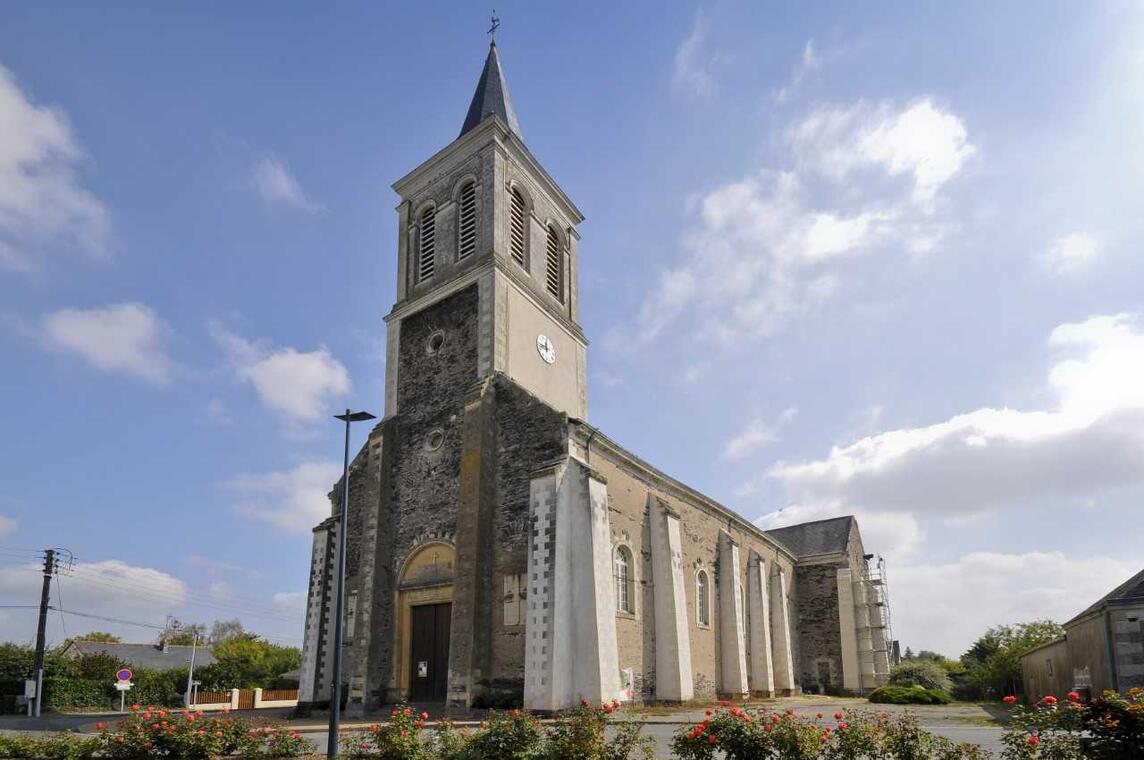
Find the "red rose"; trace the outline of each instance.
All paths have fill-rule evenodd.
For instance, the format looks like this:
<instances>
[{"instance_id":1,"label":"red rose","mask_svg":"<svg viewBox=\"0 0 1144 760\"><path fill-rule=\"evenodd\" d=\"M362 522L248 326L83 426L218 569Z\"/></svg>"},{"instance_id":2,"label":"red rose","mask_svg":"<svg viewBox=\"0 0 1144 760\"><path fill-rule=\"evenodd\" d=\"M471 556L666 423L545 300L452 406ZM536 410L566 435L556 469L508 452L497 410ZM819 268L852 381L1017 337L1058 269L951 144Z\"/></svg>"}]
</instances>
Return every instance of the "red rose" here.
<instances>
[{"instance_id":1,"label":"red rose","mask_svg":"<svg viewBox=\"0 0 1144 760\"><path fill-rule=\"evenodd\" d=\"M1079 692L1071 691L1067 693L1067 698L1074 701L1078 701L1080 698Z\"/></svg>"},{"instance_id":2,"label":"red rose","mask_svg":"<svg viewBox=\"0 0 1144 760\"><path fill-rule=\"evenodd\" d=\"M1028 742L1029 746L1034 747L1038 746L1040 740L1038 736L1034 734L1029 737Z\"/></svg>"},{"instance_id":3,"label":"red rose","mask_svg":"<svg viewBox=\"0 0 1144 760\"><path fill-rule=\"evenodd\" d=\"M1056 697L1051 695L1048 695L1043 698L1043 702L1048 705L1055 705L1058 701Z\"/></svg>"},{"instance_id":4,"label":"red rose","mask_svg":"<svg viewBox=\"0 0 1144 760\"><path fill-rule=\"evenodd\" d=\"M429 718L429 714L427 712L423 712L419 715L421 720L426 720ZM519 710L518 713L519 715Z\"/></svg>"},{"instance_id":5,"label":"red rose","mask_svg":"<svg viewBox=\"0 0 1144 760\"><path fill-rule=\"evenodd\" d=\"M844 731L848 728L848 724L846 722L842 722L838 724L838 728L840 731Z\"/></svg>"},{"instance_id":6,"label":"red rose","mask_svg":"<svg viewBox=\"0 0 1144 760\"><path fill-rule=\"evenodd\" d=\"M834 712L833 716L835 720L841 720L843 716L844 715L840 712Z\"/></svg>"},{"instance_id":7,"label":"red rose","mask_svg":"<svg viewBox=\"0 0 1144 760\"><path fill-rule=\"evenodd\" d=\"M716 736L712 734L713 735L708 735L708 742L712 744L716 743L718 741L717 740Z\"/></svg>"},{"instance_id":8,"label":"red rose","mask_svg":"<svg viewBox=\"0 0 1144 760\"><path fill-rule=\"evenodd\" d=\"M1015 696L1011 695L1008 695L1003 698L1003 702L1007 704L1014 704L1017 700Z\"/></svg>"}]
</instances>

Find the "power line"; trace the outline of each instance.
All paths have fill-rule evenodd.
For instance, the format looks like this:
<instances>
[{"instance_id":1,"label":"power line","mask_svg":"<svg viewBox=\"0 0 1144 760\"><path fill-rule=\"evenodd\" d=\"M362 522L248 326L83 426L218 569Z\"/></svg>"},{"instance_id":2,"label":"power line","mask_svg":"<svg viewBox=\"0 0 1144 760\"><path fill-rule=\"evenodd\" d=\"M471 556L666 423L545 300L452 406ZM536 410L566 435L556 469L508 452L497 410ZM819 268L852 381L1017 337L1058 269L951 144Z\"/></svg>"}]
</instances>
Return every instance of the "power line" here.
<instances>
[{"instance_id":1,"label":"power line","mask_svg":"<svg viewBox=\"0 0 1144 760\"><path fill-rule=\"evenodd\" d=\"M89 583L120 591L129 590L133 593L172 605L213 608L217 612L233 615L246 615L293 623L299 621L296 617L268 608L262 608L254 605L215 599L188 592L182 594L131 582L122 582L98 575L85 574L80 576L73 576L82 582Z\"/></svg>"},{"instance_id":2,"label":"power line","mask_svg":"<svg viewBox=\"0 0 1144 760\"><path fill-rule=\"evenodd\" d=\"M57 594L61 608L63 604L59 573L55 573L55 578ZM64 639L68 638L66 622L62 609L60 610L60 620L62 631L64 635Z\"/></svg>"},{"instance_id":3,"label":"power line","mask_svg":"<svg viewBox=\"0 0 1144 760\"><path fill-rule=\"evenodd\" d=\"M205 592L188 589L178 591L156 587L136 579L116 577L99 571L88 565L79 565L75 566L72 575L80 580L115 588L129 587L165 601L182 604L189 602L234 613L260 614L264 617L272 617L287 621L294 622L298 618L279 609L258 601L236 597L221 599L211 596Z\"/></svg>"}]
</instances>

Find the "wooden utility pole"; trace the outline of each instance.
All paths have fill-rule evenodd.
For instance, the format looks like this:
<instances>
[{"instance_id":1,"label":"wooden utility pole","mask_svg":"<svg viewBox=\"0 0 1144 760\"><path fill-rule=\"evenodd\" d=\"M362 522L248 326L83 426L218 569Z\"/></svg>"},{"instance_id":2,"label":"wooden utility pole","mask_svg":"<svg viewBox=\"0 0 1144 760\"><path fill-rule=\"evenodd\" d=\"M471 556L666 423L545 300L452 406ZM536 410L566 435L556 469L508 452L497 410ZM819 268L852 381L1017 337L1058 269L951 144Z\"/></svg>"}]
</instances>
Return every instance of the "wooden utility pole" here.
<instances>
[{"instance_id":1,"label":"wooden utility pole","mask_svg":"<svg viewBox=\"0 0 1144 760\"><path fill-rule=\"evenodd\" d=\"M46 626L50 595L50 585L55 569L55 551L51 549L46 549L44 558L43 581L39 612L33 677L36 683L35 690L33 717L40 717L42 704L43 678L46 638Z\"/></svg>"}]
</instances>

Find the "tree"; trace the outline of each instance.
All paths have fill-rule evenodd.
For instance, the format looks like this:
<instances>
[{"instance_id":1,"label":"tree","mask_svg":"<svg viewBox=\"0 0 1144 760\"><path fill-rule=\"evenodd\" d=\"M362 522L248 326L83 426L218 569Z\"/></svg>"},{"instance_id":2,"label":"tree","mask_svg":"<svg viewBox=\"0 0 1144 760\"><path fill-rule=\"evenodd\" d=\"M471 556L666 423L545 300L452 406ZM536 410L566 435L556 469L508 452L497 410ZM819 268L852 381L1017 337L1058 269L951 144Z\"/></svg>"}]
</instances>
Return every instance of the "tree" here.
<instances>
[{"instance_id":1,"label":"tree","mask_svg":"<svg viewBox=\"0 0 1144 760\"><path fill-rule=\"evenodd\" d=\"M242 624L238 618L227 621L216 620L211 628L210 637L211 644L218 644L242 635L246 632L245 631Z\"/></svg>"},{"instance_id":2,"label":"tree","mask_svg":"<svg viewBox=\"0 0 1144 760\"><path fill-rule=\"evenodd\" d=\"M915 656L910 647L907 646L905 652L902 657L902 661L909 661L915 659Z\"/></svg>"},{"instance_id":3,"label":"tree","mask_svg":"<svg viewBox=\"0 0 1144 760\"><path fill-rule=\"evenodd\" d=\"M1033 648L1060 638L1064 633L1062 625L1050 620L1040 620L1027 623L999 626L989 629L962 655L961 660L966 670L964 681L970 696L978 698L995 699L1007 694L1014 694L1021 691L1022 677L1020 659L1021 655Z\"/></svg>"},{"instance_id":4,"label":"tree","mask_svg":"<svg viewBox=\"0 0 1144 760\"><path fill-rule=\"evenodd\" d=\"M160 642L164 641L169 645L177 645L190 646L194 641L196 632L199 644L206 643L206 625L201 623L195 624L185 624L176 619L172 618L167 628L161 631L158 638Z\"/></svg>"},{"instance_id":5,"label":"tree","mask_svg":"<svg viewBox=\"0 0 1144 760\"><path fill-rule=\"evenodd\" d=\"M108 632L93 631L88 633L74 637L74 640L104 643L121 643L123 639Z\"/></svg>"},{"instance_id":6,"label":"tree","mask_svg":"<svg viewBox=\"0 0 1144 760\"><path fill-rule=\"evenodd\" d=\"M241 688L265 688L271 686L281 674L298 668L302 662L300 649L270 643L251 633L243 633L211 646L216 662L198 670L198 678L203 682L204 688L218 689Z\"/></svg>"},{"instance_id":7,"label":"tree","mask_svg":"<svg viewBox=\"0 0 1144 760\"><path fill-rule=\"evenodd\" d=\"M913 660L901 663L892 669L889 679L889 684L904 686L921 686L927 689L934 689L949 693L952 689L953 685L951 680L945 669L937 662L932 659L922 659L920 656Z\"/></svg>"}]
</instances>

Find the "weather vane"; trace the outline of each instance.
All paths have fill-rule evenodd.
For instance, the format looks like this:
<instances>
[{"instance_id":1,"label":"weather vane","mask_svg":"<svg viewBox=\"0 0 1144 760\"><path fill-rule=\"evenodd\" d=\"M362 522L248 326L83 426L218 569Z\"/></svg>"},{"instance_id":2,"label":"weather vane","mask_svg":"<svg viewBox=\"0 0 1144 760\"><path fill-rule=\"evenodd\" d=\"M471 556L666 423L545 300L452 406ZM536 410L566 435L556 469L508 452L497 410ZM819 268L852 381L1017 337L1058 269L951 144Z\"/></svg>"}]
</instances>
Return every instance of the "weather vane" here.
<instances>
[{"instance_id":1,"label":"weather vane","mask_svg":"<svg viewBox=\"0 0 1144 760\"><path fill-rule=\"evenodd\" d=\"M491 36L492 42L495 46L495 34L500 25L500 20L495 13L495 9L493 9L493 14L491 17L491 25L487 33Z\"/></svg>"}]
</instances>

